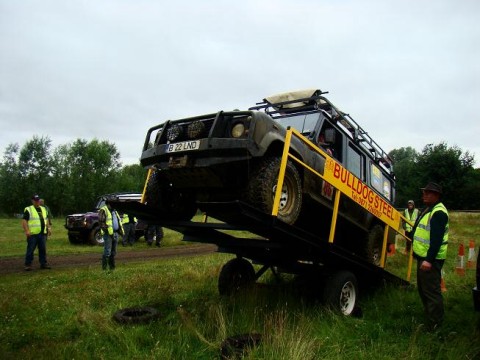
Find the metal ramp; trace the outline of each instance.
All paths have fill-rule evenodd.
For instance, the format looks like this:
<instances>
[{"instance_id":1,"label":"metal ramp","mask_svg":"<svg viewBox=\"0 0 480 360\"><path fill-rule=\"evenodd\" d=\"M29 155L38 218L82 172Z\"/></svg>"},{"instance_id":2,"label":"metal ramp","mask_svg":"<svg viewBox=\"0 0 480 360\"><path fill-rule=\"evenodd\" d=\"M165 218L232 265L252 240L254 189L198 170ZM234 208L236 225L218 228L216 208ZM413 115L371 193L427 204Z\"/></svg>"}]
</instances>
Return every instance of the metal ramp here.
<instances>
[{"instance_id":1,"label":"metal ramp","mask_svg":"<svg viewBox=\"0 0 480 360\"><path fill-rule=\"evenodd\" d=\"M171 219L158 213L155 209L139 202L114 202L112 206L121 212L128 212L142 219L165 227L183 234L183 241L217 244L219 252L229 253L249 259L266 267L279 267L295 273L299 273L311 271L312 267L321 270L326 268L331 269L347 269L355 273L359 277L367 277L384 280L400 285L407 285L408 281L387 271L383 268L375 265L337 245L295 226L289 225L241 201L231 202L202 202L201 206L210 217L214 218L213 222L180 221ZM246 237L235 234L236 231L248 232L250 236Z\"/></svg>"}]
</instances>

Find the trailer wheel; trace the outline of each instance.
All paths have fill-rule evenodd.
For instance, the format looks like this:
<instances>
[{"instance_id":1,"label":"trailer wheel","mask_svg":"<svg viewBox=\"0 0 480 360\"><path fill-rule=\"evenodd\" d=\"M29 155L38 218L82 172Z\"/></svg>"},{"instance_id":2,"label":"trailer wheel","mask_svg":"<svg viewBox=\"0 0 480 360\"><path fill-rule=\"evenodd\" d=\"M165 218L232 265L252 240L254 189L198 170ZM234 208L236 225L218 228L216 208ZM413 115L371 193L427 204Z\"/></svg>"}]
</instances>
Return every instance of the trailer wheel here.
<instances>
[{"instance_id":1,"label":"trailer wheel","mask_svg":"<svg viewBox=\"0 0 480 360\"><path fill-rule=\"evenodd\" d=\"M272 212L281 159L277 157L270 157L261 161L254 171L249 182L247 193L247 201L267 214ZM280 201L278 215L279 219L288 224L294 224L300 214L302 203L302 188L301 179L298 171L291 161L288 161L286 166L285 175Z\"/></svg>"},{"instance_id":2,"label":"trailer wheel","mask_svg":"<svg viewBox=\"0 0 480 360\"><path fill-rule=\"evenodd\" d=\"M90 245L96 245L103 246L104 242L104 240L99 226L96 226L91 230L89 234L88 239Z\"/></svg>"},{"instance_id":3,"label":"trailer wheel","mask_svg":"<svg viewBox=\"0 0 480 360\"><path fill-rule=\"evenodd\" d=\"M383 242L384 230L381 226L377 224L372 227L368 234L366 248L366 259L371 263L377 266L380 266L380 264Z\"/></svg>"},{"instance_id":4,"label":"trailer wheel","mask_svg":"<svg viewBox=\"0 0 480 360\"><path fill-rule=\"evenodd\" d=\"M354 274L348 271L340 271L331 275L327 280L324 291L324 298L326 305L346 316L352 315L356 307L356 303L358 292L357 280Z\"/></svg>"},{"instance_id":5,"label":"trailer wheel","mask_svg":"<svg viewBox=\"0 0 480 360\"><path fill-rule=\"evenodd\" d=\"M251 263L243 258L236 258L229 261L223 266L219 275L218 284L218 288L220 295L229 295L251 285L255 282L255 272Z\"/></svg>"},{"instance_id":6,"label":"trailer wheel","mask_svg":"<svg viewBox=\"0 0 480 360\"><path fill-rule=\"evenodd\" d=\"M146 203L161 212L163 216L176 220L190 220L195 215L197 208L193 194L186 191L180 191L171 187L170 183L158 172L153 172L148 181L145 196Z\"/></svg>"}]
</instances>

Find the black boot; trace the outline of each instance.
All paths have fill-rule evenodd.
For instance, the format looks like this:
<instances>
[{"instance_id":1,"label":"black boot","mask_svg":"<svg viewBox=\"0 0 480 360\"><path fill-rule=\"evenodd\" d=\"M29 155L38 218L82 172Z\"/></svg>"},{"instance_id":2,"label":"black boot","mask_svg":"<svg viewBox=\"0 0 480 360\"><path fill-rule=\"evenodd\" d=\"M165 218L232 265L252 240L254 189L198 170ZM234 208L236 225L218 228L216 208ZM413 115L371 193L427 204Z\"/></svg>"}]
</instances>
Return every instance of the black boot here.
<instances>
[{"instance_id":1,"label":"black boot","mask_svg":"<svg viewBox=\"0 0 480 360\"><path fill-rule=\"evenodd\" d=\"M108 257L106 256L102 256L102 269L105 270L107 269Z\"/></svg>"},{"instance_id":2,"label":"black boot","mask_svg":"<svg viewBox=\"0 0 480 360\"><path fill-rule=\"evenodd\" d=\"M112 254L109 258L109 264L110 270L114 270L115 268L115 259L113 255Z\"/></svg>"}]
</instances>

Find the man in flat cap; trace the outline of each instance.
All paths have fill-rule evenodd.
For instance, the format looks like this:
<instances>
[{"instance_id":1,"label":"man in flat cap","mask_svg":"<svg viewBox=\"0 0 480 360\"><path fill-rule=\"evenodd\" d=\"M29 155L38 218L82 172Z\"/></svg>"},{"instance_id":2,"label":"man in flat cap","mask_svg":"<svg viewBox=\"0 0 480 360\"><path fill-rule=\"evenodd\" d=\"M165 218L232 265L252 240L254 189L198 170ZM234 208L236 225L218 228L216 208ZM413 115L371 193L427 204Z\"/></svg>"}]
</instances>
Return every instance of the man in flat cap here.
<instances>
[{"instance_id":1,"label":"man in flat cap","mask_svg":"<svg viewBox=\"0 0 480 360\"><path fill-rule=\"evenodd\" d=\"M423 304L427 321L427 325L430 330L434 330L440 326L444 317L444 310L443 299L441 289L441 270L447 255L449 222L449 217L447 209L441 201L442 188L438 183L430 182L422 189L422 200L426 207L417 220L412 231L413 235L413 254L417 261L417 285L419 294Z\"/></svg>"}]
</instances>

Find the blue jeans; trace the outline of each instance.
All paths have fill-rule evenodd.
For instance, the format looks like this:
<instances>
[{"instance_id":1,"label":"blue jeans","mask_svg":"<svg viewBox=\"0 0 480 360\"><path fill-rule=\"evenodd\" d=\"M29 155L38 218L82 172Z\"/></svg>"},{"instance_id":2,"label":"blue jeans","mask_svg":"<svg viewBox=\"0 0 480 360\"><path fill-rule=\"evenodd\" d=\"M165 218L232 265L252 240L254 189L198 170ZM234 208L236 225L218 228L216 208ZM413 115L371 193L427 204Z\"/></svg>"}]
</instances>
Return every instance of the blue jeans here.
<instances>
[{"instance_id":1,"label":"blue jeans","mask_svg":"<svg viewBox=\"0 0 480 360\"><path fill-rule=\"evenodd\" d=\"M103 256L108 257L112 256L115 257L118 240L118 235L119 234L115 233L112 235L107 234L109 233L104 233L103 237L104 241L104 249Z\"/></svg>"},{"instance_id":2,"label":"blue jeans","mask_svg":"<svg viewBox=\"0 0 480 360\"><path fill-rule=\"evenodd\" d=\"M39 260L41 265L47 265L46 252L46 234L36 234L34 235L30 235L27 239L27 247L25 259L25 266L29 266L32 264L34 256L34 252L37 246L39 251Z\"/></svg>"}]
</instances>

